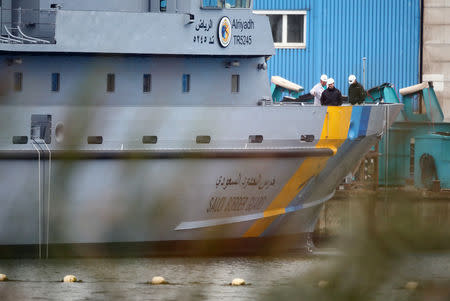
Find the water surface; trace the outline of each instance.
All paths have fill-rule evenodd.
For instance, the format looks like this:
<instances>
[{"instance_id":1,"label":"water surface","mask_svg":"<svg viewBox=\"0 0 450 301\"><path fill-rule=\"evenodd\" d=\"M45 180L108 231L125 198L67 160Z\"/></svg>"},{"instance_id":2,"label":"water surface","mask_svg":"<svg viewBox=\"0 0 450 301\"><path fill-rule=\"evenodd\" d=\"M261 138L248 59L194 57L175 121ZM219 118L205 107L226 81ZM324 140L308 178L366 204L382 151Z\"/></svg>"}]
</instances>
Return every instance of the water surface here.
<instances>
[{"instance_id":1,"label":"water surface","mask_svg":"<svg viewBox=\"0 0 450 301\"><path fill-rule=\"evenodd\" d=\"M286 256L284 257L230 257L208 258L146 258L100 259L0 260L0 273L6 274L11 281L0 283L0 300L258 300L267 298L277 300L277 292L290 288L299 279L308 279L308 275L312 274L319 270L332 267L341 256ZM392 280L380 289L377 299L381 300L388 296L398 300L408 298L409 293L401 289L405 282L412 279L446 281L450 280L450 253L440 254L414 255L409 256ZM166 285L154 286L145 283L158 275L164 276L170 283ZM79 283L61 283L60 279L69 274L75 275L83 281ZM244 278L250 285L239 287L228 286L233 278ZM305 285L314 286L317 284L312 282Z\"/></svg>"}]
</instances>

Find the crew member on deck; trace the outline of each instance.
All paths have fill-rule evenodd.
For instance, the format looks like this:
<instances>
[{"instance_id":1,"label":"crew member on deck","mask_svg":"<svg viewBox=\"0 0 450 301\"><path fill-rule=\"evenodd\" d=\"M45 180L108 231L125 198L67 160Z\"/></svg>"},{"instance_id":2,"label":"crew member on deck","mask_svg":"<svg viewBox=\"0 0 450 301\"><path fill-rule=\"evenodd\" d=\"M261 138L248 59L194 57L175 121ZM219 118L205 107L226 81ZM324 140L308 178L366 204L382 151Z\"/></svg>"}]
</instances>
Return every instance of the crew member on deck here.
<instances>
[{"instance_id":1,"label":"crew member on deck","mask_svg":"<svg viewBox=\"0 0 450 301\"><path fill-rule=\"evenodd\" d=\"M349 76L348 80L349 84L348 93L349 102L353 105L358 104L362 104L364 101L366 97L366 93L363 86L356 80L356 76L352 74L352 75Z\"/></svg>"},{"instance_id":2,"label":"crew member on deck","mask_svg":"<svg viewBox=\"0 0 450 301\"><path fill-rule=\"evenodd\" d=\"M331 106L338 106L342 105L342 95L341 93L334 85L335 82L333 78L329 78L327 82L327 88L322 94L321 99L321 103L322 105Z\"/></svg>"},{"instance_id":3,"label":"crew member on deck","mask_svg":"<svg viewBox=\"0 0 450 301\"><path fill-rule=\"evenodd\" d=\"M320 105L321 103L320 99L323 92L326 88L328 78L326 74L323 74L320 79L320 82L315 85L310 91L310 94L314 96L314 105Z\"/></svg>"}]
</instances>

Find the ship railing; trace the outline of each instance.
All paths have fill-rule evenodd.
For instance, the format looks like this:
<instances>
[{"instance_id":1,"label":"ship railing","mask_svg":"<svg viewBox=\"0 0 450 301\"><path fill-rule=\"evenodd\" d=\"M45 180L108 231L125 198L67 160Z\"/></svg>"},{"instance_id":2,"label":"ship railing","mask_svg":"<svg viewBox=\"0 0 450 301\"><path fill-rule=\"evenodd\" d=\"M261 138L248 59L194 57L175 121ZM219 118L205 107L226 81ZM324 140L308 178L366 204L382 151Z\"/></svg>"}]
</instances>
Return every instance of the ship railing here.
<instances>
[{"instance_id":1,"label":"ship railing","mask_svg":"<svg viewBox=\"0 0 450 301\"><path fill-rule=\"evenodd\" d=\"M22 38L32 42L33 43L37 43L50 44L50 41L49 41L42 39L37 38L28 36L29 35L24 34L20 27L18 25L17 29L19 33L22 37Z\"/></svg>"},{"instance_id":2,"label":"ship railing","mask_svg":"<svg viewBox=\"0 0 450 301\"><path fill-rule=\"evenodd\" d=\"M10 36L6 37L0 36L0 42L3 43L23 43L23 41L12 38Z\"/></svg>"},{"instance_id":3,"label":"ship railing","mask_svg":"<svg viewBox=\"0 0 450 301\"><path fill-rule=\"evenodd\" d=\"M21 44L50 44L55 43L55 31L56 15L57 9L43 10L45 9L32 9L16 8L12 9L0 7L0 43Z\"/></svg>"},{"instance_id":4,"label":"ship railing","mask_svg":"<svg viewBox=\"0 0 450 301\"><path fill-rule=\"evenodd\" d=\"M8 35L9 40L13 40L19 43L31 43L35 44L40 43L50 43L48 41L30 37L23 34L19 27L15 28L11 28L12 31L14 29L20 33L20 35L16 36L12 34L10 30L5 26L5 30Z\"/></svg>"}]
</instances>

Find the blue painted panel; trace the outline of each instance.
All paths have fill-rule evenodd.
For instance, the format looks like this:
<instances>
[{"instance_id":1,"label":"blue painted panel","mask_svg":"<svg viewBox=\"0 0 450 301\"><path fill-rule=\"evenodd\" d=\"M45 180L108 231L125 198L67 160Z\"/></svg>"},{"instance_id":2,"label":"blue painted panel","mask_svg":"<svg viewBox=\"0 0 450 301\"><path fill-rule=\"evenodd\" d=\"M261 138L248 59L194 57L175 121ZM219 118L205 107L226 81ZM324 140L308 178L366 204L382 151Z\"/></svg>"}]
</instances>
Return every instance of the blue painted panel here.
<instances>
[{"instance_id":1,"label":"blue painted panel","mask_svg":"<svg viewBox=\"0 0 450 301\"><path fill-rule=\"evenodd\" d=\"M357 139L359 134L360 123L362 112L362 107L358 106L354 106L352 112L351 119L349 127L348 135L348 139L353 140Z\"/></svg>"},{"instance_id":2,"label":"blue painted panel","mask_svg":"<svg viewBox=\"0 0 450 301\"><path fill-rule=\"evenodd\" d=\"M363 83L363 57L367 57L366 66L366 88L374 87L386 82L394 83L396 90L419 82L420 16L420 0L254 0L254 10L307 10L307 24L306 49L276 49L276 55L269 60L269 75L279 75L299 84L308 92L319 80L322 72L335 79L337 88L341 90L344 95L348 94L348 88L347 79L350 74L355 74L359 82Z\"/></svg>"},{"instance_id":3,"label":"blue painted panel","mask_svg":"<svg viewBox=\"0 0 450 301\"><path fill-rule=\"evenodd\" d=\"M360 122L359 131L358 137L365 137L367 133L368 125L370 117L371 107L364 107L363 105L362 110Z\"/></svg>"},{"instance_id":4,"label":"blue painted panel","mask_svg":"<svg viewBox=\"0 0 450 301\"><path fill-rule=\"evenodd\" d=\"M360 137L365 137L367 133L368 125L370 117L371 107L367 106L353 106L352 114L348 133L348 137L350 140L354 140Z\"/></svg>"}]
</instances>

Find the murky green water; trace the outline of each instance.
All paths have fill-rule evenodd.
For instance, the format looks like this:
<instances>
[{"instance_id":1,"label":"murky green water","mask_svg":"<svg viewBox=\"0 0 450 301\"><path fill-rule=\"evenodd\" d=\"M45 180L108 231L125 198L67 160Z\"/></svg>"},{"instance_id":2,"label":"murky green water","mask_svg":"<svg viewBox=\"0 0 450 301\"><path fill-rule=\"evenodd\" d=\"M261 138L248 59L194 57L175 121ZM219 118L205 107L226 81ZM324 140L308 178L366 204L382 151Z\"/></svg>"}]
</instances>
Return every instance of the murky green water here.
<instances>
[{"instance_id":1,"label":"murky green water","mask_svg":"<svg viewBox=\"0 0 450 301\"><path fill-rule=\"evenodd\" d=\"M161 258L139 259L81 259L59 260L0 260L0 273L6 274L11 281L0 283L0 300L257 300L268 298L275 300L284 299L278 296L279 292L294 286L292 281L298 279L307 279L309 275L320 269L327 269L340 259L340 256L326 257L291 257L205 258ZM450 281L450 253L443 254L411 255L387 284L380 288L377 299L384 299L389 296L397 300L408 299L411 293L401 288L405 282L410 280L429 281ZM145 284L157 275L164 276L171 284L156 286ZM59 282L66 274L74 274L84 282L78 283L65 283ZM233 278L244 278L250 285L239 287L228 286ZM313 287L317 284L312 282L305 285ZM294 299L298 300L302 297L296 294Z\"/></svg>"}]
</instances>

